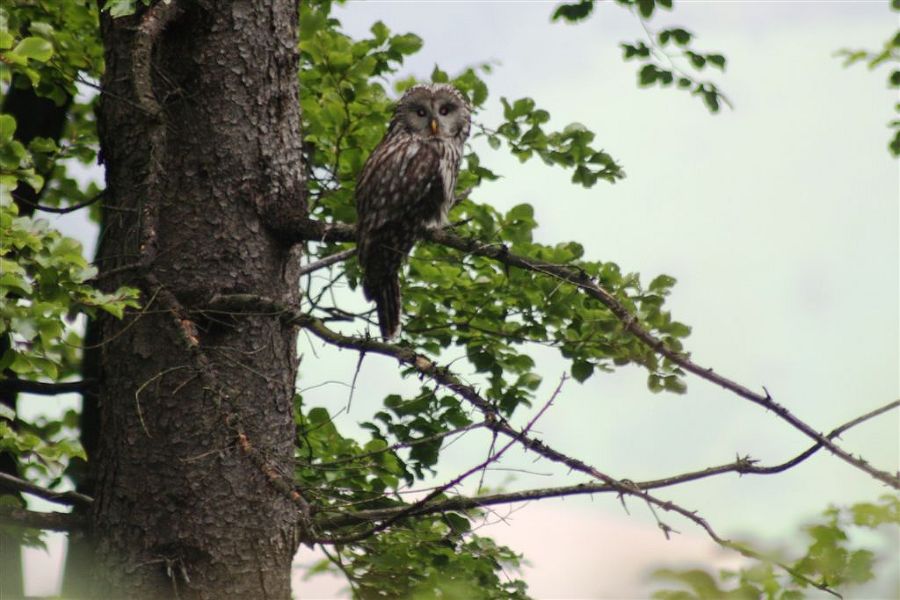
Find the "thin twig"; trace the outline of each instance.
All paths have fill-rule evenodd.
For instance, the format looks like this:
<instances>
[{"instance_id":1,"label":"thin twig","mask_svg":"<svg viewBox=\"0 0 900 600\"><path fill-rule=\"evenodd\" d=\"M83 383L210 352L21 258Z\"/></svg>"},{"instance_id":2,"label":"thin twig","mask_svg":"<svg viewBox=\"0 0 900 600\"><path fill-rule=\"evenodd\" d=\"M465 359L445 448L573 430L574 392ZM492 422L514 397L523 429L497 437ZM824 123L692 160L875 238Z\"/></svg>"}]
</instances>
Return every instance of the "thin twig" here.
<instances>
[{"instance_id":1,"label":"thin twig","mask_svg":"<svg viewBox=\"0 0 900 600\"><path fill-rule=\"evenodd\" d=\"M94 195L93 197L81 203L62 208L47 206L32 202L22 197L17 197L16 200L36 209L47 213L60 214L65 214L73 212L92 205L102 199L106 195L106 190L103 190Z\"/></svg>"},{"instance_id":2,"label":"thin twig","mask_svg":"<svg viewBox=\"0 0 900 600\"><path fill-rule=\"evenodd\" d=\"M353 256L356 252L356 248L349 248L308 264L300 268L299 272L299 276L304 276L321 269L343 261Z\"/></svg>"}]
</instances>

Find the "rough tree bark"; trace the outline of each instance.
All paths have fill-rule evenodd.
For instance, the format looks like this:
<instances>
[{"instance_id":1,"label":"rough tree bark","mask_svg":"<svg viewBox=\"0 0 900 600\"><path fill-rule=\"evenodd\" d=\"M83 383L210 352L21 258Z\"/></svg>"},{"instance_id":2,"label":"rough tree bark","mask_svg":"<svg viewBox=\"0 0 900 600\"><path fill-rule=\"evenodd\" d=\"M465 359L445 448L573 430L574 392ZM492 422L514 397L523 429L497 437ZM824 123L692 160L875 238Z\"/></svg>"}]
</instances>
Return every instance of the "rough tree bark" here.
<instances>
[{"instance_id":1,"label":"rough tree bark","mask_svg":"<svg viewBox=\"0 0 900 600\"><path fill-rule=\"evenodd\" d=\"M142 288L142 310L121 321L100 319L100 438L93 460L95 491L90 533L95 550L94 597L163 598L290 598L290 562L299 542L298 507L275 483L291 479L294 435L292 404L296 371L295 330L270 315L215 315L201 311L216 295L248 291L295 305L298 292L298 255L265 224L304 213L298 102L297 1L174 1L156 3L128 18L101 17L106 64L98 123L108 188L98 258L104 287L128 284Z\"/></svg>"}]
</instances>

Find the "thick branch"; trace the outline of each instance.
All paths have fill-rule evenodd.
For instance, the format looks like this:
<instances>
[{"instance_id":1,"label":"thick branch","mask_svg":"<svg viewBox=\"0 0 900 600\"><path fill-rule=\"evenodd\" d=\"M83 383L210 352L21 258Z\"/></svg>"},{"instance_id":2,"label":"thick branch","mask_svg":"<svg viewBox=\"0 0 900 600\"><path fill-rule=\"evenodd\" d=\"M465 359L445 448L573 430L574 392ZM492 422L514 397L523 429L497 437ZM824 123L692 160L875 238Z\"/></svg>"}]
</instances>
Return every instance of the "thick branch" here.
<instances>
[{"instance_id":1,"label":"thick branch","mask_svg":"<svg viewBox=\"0 0 900 600\"><path fill-rule=\"evenodd\" d=\"M132 54L133 83L135 96L140 106L151 118L162 119L162 108L158 102L153 90L152 69L152 58L154 45L161 34L166 28L181 12L181 6L176 1L159 1L150 8L144 15L139 26Z\"/></svg>"},{"instance_id":2,"label":"thick branch","mask_svg":"<svg viewBox=\"0 0 900 600\"><path fill-rule=\"evenodd\" d=\"M20 478L4 473L0 473L0 488L22 492L37 496L46 500L66 505L89 505L94 501L90 497L80 493L72 491L62 492L56 492L42 487Z\"/></svg>"},{"instance_id":3,"label":"thick branch","mask_svg":"<svg viewBox=\"0 0 900 600\"><path fill-rule=\"evenodd\" d=\"M47 513L31 511L21 508L5 506L0 506L0 523L10 525L45 530L66 532L81 529L86 526L86 520L82 515L66 513L51 512Z\"/></svg>"},{"instance_id":4,"label":"thick branch","mask_svg":"<svg viewBox=\"0 0 900 600\"><path fill-rule=\"evenodd\" d=\"M74 392L79 393L83 391L88 384L86 381L78 381L51 383L39 382L16 379L5 379L0 382L0 393L7 393L11 392L16 393L22 392L40 395L54 395Z\"/></svg>"},{"instance_id":5,"label":"thick branch","mask_svg":"<svg viewBox=\"0 0 900 600\"><path fill-rule=\"evenodd\" d=\"M780 418L846 462L896 489L900 489L900 477L871 466L863 459L852 456L774 400L768 393L762 394L755 392L736 382L694 362L684 355L671 349L641 326L637 318L628 311L611 293L601 287L585 272L576 266L548 263L511 253L505 245L490 244L456 235L445 230L434 230L426 233L427 240L470 254L490 258L509 266L547 275L575 286L607 307L622 324L624 330L629 332L655 352L688 371L774 413ZM354 227L344 224L326 224L311 220L296 226L299 239L326 241L350 241L354 239Z\"/></svg>"}]
</instances>

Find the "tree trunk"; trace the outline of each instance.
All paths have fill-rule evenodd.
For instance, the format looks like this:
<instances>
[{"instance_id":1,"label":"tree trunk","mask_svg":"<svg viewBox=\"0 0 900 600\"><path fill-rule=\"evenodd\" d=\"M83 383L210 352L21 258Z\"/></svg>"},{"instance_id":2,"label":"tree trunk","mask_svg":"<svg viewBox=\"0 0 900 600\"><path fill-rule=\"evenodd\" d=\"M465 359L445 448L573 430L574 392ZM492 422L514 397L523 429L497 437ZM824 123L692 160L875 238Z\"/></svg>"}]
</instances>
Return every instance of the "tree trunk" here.
<instances>
[{"instance_id":1,"label":"tree trunk","mask_svg":"<svg viewBox=\"0 0 900 600\"><path fill-rule=\"evenodd\" d=\"M111 289L122 282L142 288L142 308L122 321L101 318L100 440L93 460L95 497L91 518L95 554L95 597L148 598L290 598L290 562L299 541L298 507L278 484L292 479L294 436L295 330L272 315L232 315L202 311L217 296L250 292L292 306L298 297L298 256L289 244L281 243L264 224L278 218L276 209L304 215L297 73L297 2L291 0L255 1L175 0L157 3L129 18L103 17L101 25L107 60L98 122L108 187L100 245L101 281Z\"/></svg>"}]
</instances>

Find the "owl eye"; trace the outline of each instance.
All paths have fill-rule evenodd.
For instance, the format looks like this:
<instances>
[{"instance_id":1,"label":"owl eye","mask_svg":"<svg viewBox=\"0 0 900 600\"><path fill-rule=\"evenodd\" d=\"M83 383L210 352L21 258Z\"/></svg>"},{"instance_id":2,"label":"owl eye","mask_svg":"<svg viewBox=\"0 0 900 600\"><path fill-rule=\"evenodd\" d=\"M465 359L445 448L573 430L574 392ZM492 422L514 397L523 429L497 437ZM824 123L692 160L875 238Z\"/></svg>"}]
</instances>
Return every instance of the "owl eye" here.
<instances>
[{"instance_id":1,"label":"owl eye","mask_svg":"<svg viewBox=\"0 0 900 600\"><path fill-rule=\"evenodd\" d=\"M423 108L418 108L416 112L416 114L420 117L425 117L427 114L426 110Z\"/></svg>"},{"instance_id":2,"label":"owl eye","mask_svg":"<svg viewBox=\"0 0 900 600\"><path fill-rule=\"evenodd\" d=\"M445 104L439 109L439 113L441 116L445 116L451 112L455 107L451 104Z\"/></svg>"}]
</instances>

